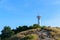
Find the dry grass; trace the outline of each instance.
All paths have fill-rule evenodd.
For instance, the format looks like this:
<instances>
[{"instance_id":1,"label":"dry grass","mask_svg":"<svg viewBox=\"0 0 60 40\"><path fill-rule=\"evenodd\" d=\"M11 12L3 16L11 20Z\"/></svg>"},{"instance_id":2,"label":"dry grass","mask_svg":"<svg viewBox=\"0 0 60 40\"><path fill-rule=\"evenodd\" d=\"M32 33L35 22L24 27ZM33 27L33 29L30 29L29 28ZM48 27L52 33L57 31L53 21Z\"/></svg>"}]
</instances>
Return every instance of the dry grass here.
<instances>
[{"instance_id":1,"label":"dry grass","mask_svg":"<svg viewBox=\"0 0 60 40\"><path fill-rule=\"evenodd\" d=\"M40 28L36 28L38 29L32 29L25 31L19 33L11 37L11 39L12 39L16 40L13 38L17 38L15 39L20 38L20 39L23 38L28 35L31 36L29 35L33 36L31 35L36 36L34 38L38 36L35 34L33 34L37 31L40 31Z\"/></svg>"},{"instance_id":2,"label":"dry grass","mask_svg":"<svg viewBox=\"0 0 60 40\"><path fill-rule=\"evenodd\" d=\"M25 40L38 40L38 38L39 38L37 34L31 34L26 36L22 39Z\"/></svg>"},{"instance_id":3,"label":"dry grass","mask_svg":"<svg viewBox=\"0 0 60 40\"><path fill-rule=\"evenodd\" d=\"M28 39L30 40L38 40L39 37L38 36L36 33L36 32L42 30L39 28L35 28L37 29L32 29L21 32L11 37L12 38L15 40L14 38L16 38L17 40L17 38L21 39L24 38L28 38L28 37L32 39ZM60 28L56 28L50 27L51 28L46 27L46 28L43 29L48 31L46 32L50 32L50 34L49 35L53 37L51 38L54 38L56 40L60 40ZM31 37L32 37L33 38L31 38ZM27 39L26 39L26 40L27 40Z\"/></svg>"}]
</instances>

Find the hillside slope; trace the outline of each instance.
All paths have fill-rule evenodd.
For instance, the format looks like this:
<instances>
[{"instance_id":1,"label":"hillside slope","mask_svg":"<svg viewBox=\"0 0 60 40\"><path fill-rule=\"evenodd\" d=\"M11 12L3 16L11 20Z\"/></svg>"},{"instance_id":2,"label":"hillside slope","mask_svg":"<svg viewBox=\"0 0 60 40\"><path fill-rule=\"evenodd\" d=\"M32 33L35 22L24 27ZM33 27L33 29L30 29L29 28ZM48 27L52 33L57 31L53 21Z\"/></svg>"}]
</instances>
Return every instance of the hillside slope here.
<instances>
[{"instance_id":1,"label":"hillside slope","mask_svg":"<svg viewBox=\"0 0 60 40\"><path fill-rule=\"evenodd\" d=\"M48 27L46 28L42 28L44 29L39 28L27 30L22 32L18 33L10 38L8 39L11 40L60 40L60 28L54 28Z\"/></svg>"}]
</instances>

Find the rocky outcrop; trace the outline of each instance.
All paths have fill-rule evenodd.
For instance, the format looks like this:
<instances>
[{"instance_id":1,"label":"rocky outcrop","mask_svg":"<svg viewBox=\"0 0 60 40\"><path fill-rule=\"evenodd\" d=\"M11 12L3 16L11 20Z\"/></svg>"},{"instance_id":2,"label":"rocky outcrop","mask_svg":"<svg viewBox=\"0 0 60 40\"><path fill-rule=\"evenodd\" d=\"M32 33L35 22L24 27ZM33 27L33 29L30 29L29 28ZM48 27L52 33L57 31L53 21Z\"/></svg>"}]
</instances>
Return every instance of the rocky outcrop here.
<instances>
[{"instance_id":1,"label":"rocky outcrop","mask_svg":"<svg viewBox=\"0 0 60 40\"><path fill-rule=\"evenodd\" d=\"M55 40L53 37L52 39L52 35L51 37L50 32L52 32L49 28L49 31L45 30L47 29L42 29L42 30L39 28L35 29L32 29L25 31L19 33L11 37L9 40L20 40L27 36L28 35L35 34L39 37L36 39L41 40ZM35 37L36 37L36 36L35 35ZM35 39L34 38L34 40L35 40Z\"/></svg>"}]
</instances>

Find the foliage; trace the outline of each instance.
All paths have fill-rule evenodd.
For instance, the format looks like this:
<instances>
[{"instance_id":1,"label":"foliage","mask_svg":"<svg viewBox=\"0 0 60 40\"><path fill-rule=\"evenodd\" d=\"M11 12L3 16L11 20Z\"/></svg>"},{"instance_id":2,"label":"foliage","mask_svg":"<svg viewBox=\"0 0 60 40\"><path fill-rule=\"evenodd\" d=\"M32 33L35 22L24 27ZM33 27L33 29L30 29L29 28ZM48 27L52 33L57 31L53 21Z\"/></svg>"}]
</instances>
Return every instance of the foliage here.
<instances>
[{"instance_id":1,"label":"foliage","mask_svg":"<svg viewBox=\"0 0 60 40\"><path fill-rule=\"evenodd\" d=\"M29 26L29 27L25 25L23 26L19 26L15 29L11 30L15 32L15 34L16 34L23 31L27 30L32 29L40 28L40 25L36 24L33 24L33 26Z\"/></svg>"},{"instance_id":2,"label":"foliage","mask_svg":"<svg viewBox=\"0 0 60 40\"><path fill-rule=\"evenodd\" d=\"M38 28L40 28L40 25L36 24L33 24L33 29Z\"/></svg>"},{"instance_id":3,"label":"foliage","mask_svg":"<svg viewBox=\"0 0 60 40\"><path fill-rule=\"evenodd\" d=\"M41 29L47 28L47 26L42 26Z\"/></svg>"},{"instance_id":4,"label":"foliage","mask_svg":"<svg viewBox=\"0 0 60 40\"><path fill-rule=\"evenodd\" d=\"M6 40L14 34L14 32L10 30L12 29L8 26L5 26L3 30L2 29L2 33L1 36L2 40Z\"/></svg>"},{"instance_id":5,"label":"foliage","mask_svg":"<svg viewBox=\"0 0 60 40\"><path fill-rule=\"evenodd\" d=\"M25 26L19 26L15 29L11 29L10 26L5 26L3 30L1 32L0 36L1 40L8 40L12 35L16 35L17 33L17 38L19 38L23 37L23 39L21 40L38 40L38 35L35 35L40 32L40 31L44 31L41 33L45 33L44 32L50 37L55 39L56 40L60 40L60 28L56 27L52 27L48 26L49 27L45 26L41 26L37 24L33 24L32 26L28 26L24 25ZM42 35L42 39L43 39L47 36ZM35 32L36 34L34 34Z\"/></svg>"},{"instance_id":6,"label":"foliage","mask_svg":"<svg viewBox=\"0 0 60 40\"><path fill-rule=\"evenodd\" d=\"M31 34L26 36L22 39L20 40L38 40L38 35L34 34Z\"/></svg>"},{"instance_id":7,"label":"foliage","mask_svg":"<svg viewBox=\"0 0 60 40\"><path fill-rule=\"evenodd\" d=\"M19 26L17 27L18 28L11 30L15 32L15 34L16 34L22 31L28 30L28 26Z\"/></svg>"}]
</instances>

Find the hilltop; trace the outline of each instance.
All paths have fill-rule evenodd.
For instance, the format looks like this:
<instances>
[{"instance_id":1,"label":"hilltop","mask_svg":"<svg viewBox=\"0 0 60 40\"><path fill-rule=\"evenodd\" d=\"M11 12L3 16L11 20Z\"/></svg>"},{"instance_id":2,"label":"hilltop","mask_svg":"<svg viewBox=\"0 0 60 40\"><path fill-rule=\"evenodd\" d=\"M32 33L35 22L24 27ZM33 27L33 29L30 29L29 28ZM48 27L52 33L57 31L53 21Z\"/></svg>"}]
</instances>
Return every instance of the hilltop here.
<instances>
[{"instance_id":1,"label":"hilltop","mask_svg":"<svg viewBox=\"0 0 60 40\"><path fill-rule=\"evenodd\" d=\"M15 29L11 29L9 26L5 26L3 30L2 29L2 34L0 36L1 40L60 40L60 28L59 27L55 27L45 26L41 26L37 24L32 24L34 25L27 27L29 26L20 26Z\"/></svg>"},{"instance_id":2,"label":"hilltop","mask_svg":"<svg viewBox=\"0 0 60 40\"><path fill-rule=\"evenodd\" d=\"M46 27L48 28L44 28L42 29L40 28L32 29L20 32L21 33L18 33L10 38L10 40L60 40L60 28L54 28Z\"/></svg>"}]
</instances>

